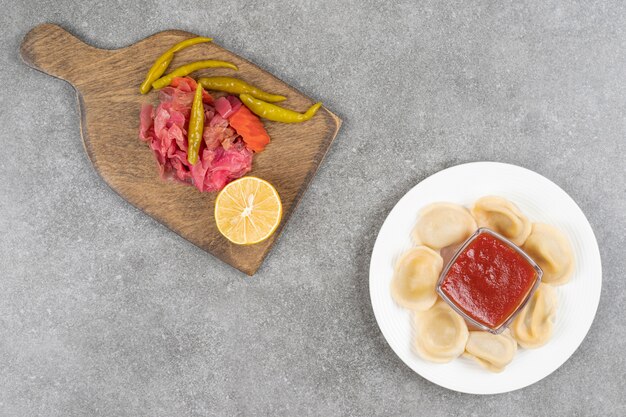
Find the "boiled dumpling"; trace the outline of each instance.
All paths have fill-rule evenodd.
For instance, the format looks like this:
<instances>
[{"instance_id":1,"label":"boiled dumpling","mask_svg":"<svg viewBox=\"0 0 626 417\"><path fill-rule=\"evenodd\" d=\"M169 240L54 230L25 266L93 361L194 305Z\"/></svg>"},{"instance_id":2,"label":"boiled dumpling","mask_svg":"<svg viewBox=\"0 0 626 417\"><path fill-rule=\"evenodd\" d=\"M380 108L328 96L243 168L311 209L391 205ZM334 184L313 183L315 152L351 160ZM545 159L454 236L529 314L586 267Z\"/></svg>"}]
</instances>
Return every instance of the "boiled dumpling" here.
<instances>
[{"instance_id":1,"label":"boiled dumpling","mask_svg":"<svg viewBox=\"0 0 626 417\"><path fill-rule=\"evenodd\" d=\"M443 363L451 361L461 355L464 351L468 336L468 331L466 323L461 316L457 313L446 303L440 299L432 308L426 311L415 313L415 338L414 347L419 356L428 361Z\"/></svg>"},{"instance_id":2,"label":"boiled dumpling","mask_svg":"<svg viewBox=\"0 0 626 417\"><path fill-rule=\"evenodd\" d=\"M502 334L495 335L485 331L470 331L464 355L474 360L482 366L493 372L501 372L513 359L517 350L517 343L510 334L510 330L506 329Z\"/></svg>"},{"instance_id":3,"label":"boiled dumpling","mask_svg":"<svg viewBox=\"0 0 626 417\"><path fill-rule=\"evenodd\" d=\"M394 276L391 285L391 293L393 298L400 306L414 310L426 310L434 304L437 298L435 287L443 266L443 260L439 254L426 246L419 246L411 249L401 256L396 265Z\"/></svg>"},{"instance_id":4,"label":"boiled dumpling","mask_svg":"<svg viewBox=\"0 0 626 417\"><path fill-rule=\"evenodd\" d=\"M574 268L574 259L571 247L567 239L559 229L546 224L536 223L533 224L531 233L523 246L523 250L540 266L543 271L542 282L554 285L559 285L567 283L571 278Z\"/></svg>"},{"instance_id":5,"label":"boiled dumpling","mask_svg":"<svg viewBox=\"0 0 626 417\"><path fill-rule=\"evenodd\" d=\"M466 208L458 204L446 203L434 203L425 207L420 211L418 221L413 231L413 238L416 244L425 245L434 249L439 249L462 242L470 236L477 228L476 222Z\"/></svg>"},{"instance_id":6,"label":"boiled dumpling","mask_svg":"<svg viewBox=\"0 0 626 417\"><path fill-rule=\"evenodd\" d=\"M552 335L556 315L557 301L557 297L555 289L552 286L541 283L538 288L522 311L515 318L510 327L511 332L515 340L524 348L536 348L546 344Z\"/></svg>"},{"instance_id":7,"label":"boiled dumpling","mask_svg":"<svg viewBox=\"0 0 626 417\"><path fill-rule=\"evenodd\" d=\"M471 210L472 214L480 227L486 227L502 235L520 247L525 242L531 231L531 224L527 217L511 202L501 197L493 196L486 196L477 200Z\"/></svg>"}]
</instances>

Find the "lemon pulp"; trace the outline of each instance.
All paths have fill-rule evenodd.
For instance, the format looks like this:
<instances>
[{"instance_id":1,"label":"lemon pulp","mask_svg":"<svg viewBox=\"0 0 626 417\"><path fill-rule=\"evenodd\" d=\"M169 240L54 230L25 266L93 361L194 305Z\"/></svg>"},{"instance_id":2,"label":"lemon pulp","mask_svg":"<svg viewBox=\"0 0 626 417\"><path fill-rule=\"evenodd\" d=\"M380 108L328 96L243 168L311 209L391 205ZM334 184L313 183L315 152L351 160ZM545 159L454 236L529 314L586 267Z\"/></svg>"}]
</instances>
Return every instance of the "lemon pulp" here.
<instances>
[{"instance_id":1,"label":"lemon pulp","mask_svg":"<svg viewBox=\"0 0 626 417\"><path fill-rule=\"evenodd\" d=\"M282 204L277 190L268 182L259 178L247 176L236 180L228 184L218 195L215 205L215 219L218 229L227 239L236 244L247 245L258 243L264 241L274 233L280 223L282 215Z\"/></svg>"}]
</instances>

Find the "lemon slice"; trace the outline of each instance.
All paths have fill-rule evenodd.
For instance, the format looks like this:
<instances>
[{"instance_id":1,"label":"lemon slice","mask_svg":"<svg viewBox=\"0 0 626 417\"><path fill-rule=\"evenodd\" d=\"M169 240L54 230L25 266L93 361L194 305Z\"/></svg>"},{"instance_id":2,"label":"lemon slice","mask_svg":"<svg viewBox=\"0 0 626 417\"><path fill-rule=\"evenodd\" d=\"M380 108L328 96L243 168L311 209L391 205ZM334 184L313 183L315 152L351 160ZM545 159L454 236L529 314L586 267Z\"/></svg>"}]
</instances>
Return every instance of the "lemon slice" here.
<instances>
[{"instance_id":1,"label":"lemon slice","mask_svg":"<svg viewBox=\"0 0 626 417\"><path fill-rule=\"evenodd\" d=\"M218 194L215 205L215 218L218 229L227 239L236 244L243 245L248 245L262 242L272 235L280 223L282 215L282 204L277 190L268 182L259 178L247 176L230 183Z\"/></svg>"}]
</instances>

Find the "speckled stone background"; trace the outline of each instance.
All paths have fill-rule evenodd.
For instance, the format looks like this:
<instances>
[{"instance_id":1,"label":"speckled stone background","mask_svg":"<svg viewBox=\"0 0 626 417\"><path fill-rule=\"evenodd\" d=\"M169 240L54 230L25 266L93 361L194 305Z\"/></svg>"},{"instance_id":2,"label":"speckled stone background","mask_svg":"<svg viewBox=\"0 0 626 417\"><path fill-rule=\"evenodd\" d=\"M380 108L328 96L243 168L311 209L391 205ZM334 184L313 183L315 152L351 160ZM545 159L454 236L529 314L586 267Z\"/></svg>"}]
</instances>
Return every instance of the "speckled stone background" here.
<instances>
[{"instance_id":1,"label":"speckled stone background","mask_svg":"<svg viewBox=\"0 0 626 417\"><path fill-rule=\"evenodd\" d=\"M626 220L626 8L622 2L518 1L389 2L337 1L257 2L227 1L0 1L0 66L3 75L0 90L0 327L0 416L441 416L457 414L480 416L626 416L625 238ZM222 45L255 62L311 96L324 101L345 123L312 185L261 270L251 279L194 247L121 200L99 179L82 148L74 90L67 84L26 67L17 55L20 41L29 29L40 22L56 22L97 47L120 48L166 28L178 28L215 37ZM535 170L562 186L586 212L600 244L604 272L602 298L591 332L571 359L553 374L533 386L504 395L481 397L455 393L431 384L407 368L388 347L375 322L368 295L368 263L377 232L394 203L414 184L440 170L459 163L482 160L513 163Z\"/></svg>"}]
</instances>

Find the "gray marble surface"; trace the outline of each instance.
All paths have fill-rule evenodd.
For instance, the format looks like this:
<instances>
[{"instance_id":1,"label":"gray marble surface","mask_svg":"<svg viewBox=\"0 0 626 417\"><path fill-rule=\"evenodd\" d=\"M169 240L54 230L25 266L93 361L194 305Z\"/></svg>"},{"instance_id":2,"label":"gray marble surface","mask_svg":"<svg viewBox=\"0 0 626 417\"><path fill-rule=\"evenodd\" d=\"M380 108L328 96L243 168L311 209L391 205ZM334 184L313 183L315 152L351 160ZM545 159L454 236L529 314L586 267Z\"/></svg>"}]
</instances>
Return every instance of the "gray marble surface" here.
<instances>
[{"instance_id":1,"label":"gray marble surface","mask_svg":"<svg viewBox=\"0 0 626 417\"><path fill-rule=\"evenodd\" d=\"M622 2L518 1L335 2L149 1L134 2L0 1L0 67L4 76L0 94L0 237L0 416L339 416L464 415L487 416L626 416L625 238L626 220L626 8ZM25 67L17 56L20 40L31 27L42 22L56 22L97 47L120 48L168 27L214 36L222 45L255 62L311 96L324 101L345 123L319 172L265 264L254 278L249 278L191 245L119 199L94 172L81 144L75 94L70 85ZM409 188L431 174L455 164L484 160L513 163L535 170L562 186L585 211L600 243L604 273L601 303L590 333L570 360L542 382L512 393L484 397L458 394L429 383L406 367L388 347L375 322L368 294L368 266L376 234L389 210Z\"/></svg>"}]
</instances>

